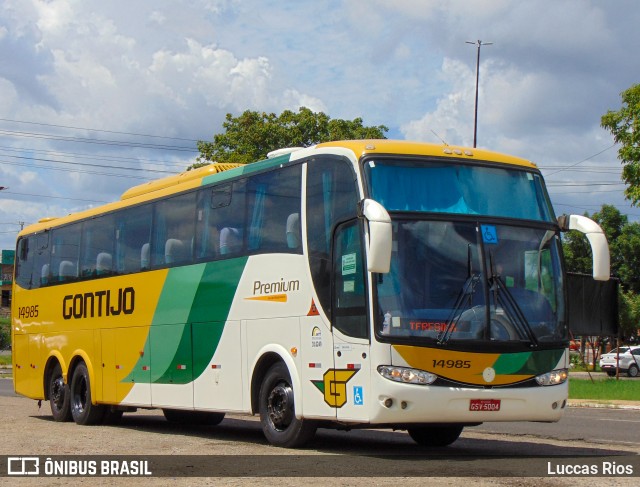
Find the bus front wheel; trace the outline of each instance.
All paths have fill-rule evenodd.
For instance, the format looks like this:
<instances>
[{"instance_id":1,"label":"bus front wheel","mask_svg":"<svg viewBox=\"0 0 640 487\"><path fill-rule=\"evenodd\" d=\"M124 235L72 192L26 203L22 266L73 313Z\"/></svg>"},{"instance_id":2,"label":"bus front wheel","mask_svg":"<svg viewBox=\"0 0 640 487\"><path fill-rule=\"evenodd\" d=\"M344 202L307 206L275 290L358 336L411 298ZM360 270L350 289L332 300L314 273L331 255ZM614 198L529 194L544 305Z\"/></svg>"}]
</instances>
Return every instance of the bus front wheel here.
<instances>
[{"instance_id":1,"label":"bus front wheel","mask_svg":"<svg viewBox=\"0 0 640 487\"><path fill-rule=\"evenodd\" d=\"M463 429L463 426L452 425L450 426L422 426L410 428L407 430L411 438L420 445L431 447L442 447L450 445L458 439Z\"/></svg>"},{"instance_id":2,"label":"bus front wheel","mask_svg":"<svg viewBox=\"0 0 640 487\"><path fill-rule=\"evenodd\" d=\"M259 409L261 422L264 435L269 442L276 446L292 448L302 446L314 436L317 426L315 422L308 420L295 418L294 393L289 372L285 364L280 362L273 365L267 372L261 385L259 396Z\"/></svg>"},{"instance_id":3,"label":"bus front wheel","mask_svg":"<svg viewBox=\"0 0 640 487\"><path fill-rule=\"evenodd\" d=\"M89 374L85 364L82 361L74 370L70 386L70 395L71 415L76 423L82 425L93 425L101 423L105 415L105 410L104 406L92 404Z\"/></svg>"},{"instance_id":4,"label":"bus front wheel","mask_svg":"<svg viewBox=\"0 0 640 487\"><path fill-rule=\"evenodd\" d=\"M71 420L70 395L69 385L65 383L60 364L56 364L50 374L48 385L48 396L52 413L53 419L58 422L65 422Z\"/></svg>"}]
</instances>

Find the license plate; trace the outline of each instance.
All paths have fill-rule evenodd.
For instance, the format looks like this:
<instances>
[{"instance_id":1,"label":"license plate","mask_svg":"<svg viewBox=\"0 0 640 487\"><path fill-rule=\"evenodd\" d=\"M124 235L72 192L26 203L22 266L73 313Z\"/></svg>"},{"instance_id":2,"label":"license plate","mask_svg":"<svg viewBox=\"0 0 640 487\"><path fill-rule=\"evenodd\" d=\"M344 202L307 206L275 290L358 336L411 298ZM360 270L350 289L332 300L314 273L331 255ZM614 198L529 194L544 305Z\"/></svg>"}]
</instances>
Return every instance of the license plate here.
<instances>
[{"instance_id":1,"label":"license plate","mask_svg":"<svg viewBox=\"0 0 640 487\"><path fill-rule=\"evenodd\" d=\"M471 399L469 409L471 411L499 411L501 404L501 400L495 399Z\"/></svg>"}]
</instances>

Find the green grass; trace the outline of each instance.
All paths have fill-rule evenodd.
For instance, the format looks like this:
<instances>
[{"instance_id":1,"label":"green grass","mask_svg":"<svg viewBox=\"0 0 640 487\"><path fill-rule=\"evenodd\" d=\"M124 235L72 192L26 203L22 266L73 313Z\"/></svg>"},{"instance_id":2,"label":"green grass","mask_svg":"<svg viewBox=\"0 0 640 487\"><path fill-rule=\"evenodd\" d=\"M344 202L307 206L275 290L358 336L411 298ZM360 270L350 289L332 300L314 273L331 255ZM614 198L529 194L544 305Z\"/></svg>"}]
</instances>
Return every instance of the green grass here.
<instances>
[{"instance_id":1,"label":"green grass","mask_svg":"<svg viewBox=\"0 0 640 487\"><path fill-rule=\"evenodd\" d=\"M621 400L640 401L640 379L630 380L617 380L614 378L606 378L608 379L594 381L581 379L569 379L569 398L574 399L597 400Z\"/></svg>"},{"instance_id":2,"label":"green grass","mask_svg":"<svg viewBox=\"0 0 640 487\"><path fill-rule=\"evenodd\" d=\"M12 361L11 363L12 358L11 354L6 355L2 354L4 355L0 355L0 365L11 365Z\"/></svg>"}]
</instances>

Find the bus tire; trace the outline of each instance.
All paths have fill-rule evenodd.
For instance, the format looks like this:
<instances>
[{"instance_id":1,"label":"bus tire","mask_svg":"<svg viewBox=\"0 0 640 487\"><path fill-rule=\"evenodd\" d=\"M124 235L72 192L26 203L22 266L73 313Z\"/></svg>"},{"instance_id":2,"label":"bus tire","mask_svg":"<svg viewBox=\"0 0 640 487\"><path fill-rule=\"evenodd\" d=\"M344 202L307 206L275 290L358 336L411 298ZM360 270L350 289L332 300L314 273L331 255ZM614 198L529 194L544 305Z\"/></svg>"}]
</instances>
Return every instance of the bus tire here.
<instances>
[{"instance_id":1,"label":"bus tire","mask_svg":"<svg viewBox=\"0 0 640 487\"><path fill-rule=\"evenodd\" d=\"M69 422L72 418L70 406L70 394L69 385L65 383L60 364L56 363L49 377L48 386L48 396L51 410L54 421L59 422Z\"/></svg>"},{"instance_id":2,"label":"bus tire","mask_svg":"<svg viewBox=\"0 0 640 487\"><path fill-rule=\"evenodd\" d=\"M463 426L451 425L446 426L418 426L410 428L407 430L411 438L417 443L422 446L433 447L442 447L450 445L458 439L463 429Z\"/></svg>"},{"instance_id":3,"label":"bus tire","mask_svg":"<svg viewBox=\"0 0 640 487\"><path fill-rule=\"evenodd\" d=\"M105 414L105 406L97 405L92 404L90 381L88 371L84 362L80 362L74 370L70 386L70 399L71 413L74 421L80 425L90 425L101 424Z\"/></svg>"},{"instance_id":4,"label":"bus tire","mask_svg":"<svg viewBox=\"0 0 640 487\"><path fill-rule=\"evenodd\" d=\"M313 437L317 428L317 422L303 419L297 419L295 415L294 394L291 378L286 365L279 361L268 370L262 382L259 394L259 409L262 428L265 438L274 446L293 448L302 446Z\"/></svg>"},{"instance_id":5,"label":"bus tire","mask_svg":"<svg viewBox=\"0 0 640 487\"><path fill-rule=\"evenodd\" d=\"M163 413L167 421L180 424L197 424L213 426L218 425L224 418L226 414L222 413L203 411L180 410L174 409L163 409Z\"/></svg>"}]
</instances>

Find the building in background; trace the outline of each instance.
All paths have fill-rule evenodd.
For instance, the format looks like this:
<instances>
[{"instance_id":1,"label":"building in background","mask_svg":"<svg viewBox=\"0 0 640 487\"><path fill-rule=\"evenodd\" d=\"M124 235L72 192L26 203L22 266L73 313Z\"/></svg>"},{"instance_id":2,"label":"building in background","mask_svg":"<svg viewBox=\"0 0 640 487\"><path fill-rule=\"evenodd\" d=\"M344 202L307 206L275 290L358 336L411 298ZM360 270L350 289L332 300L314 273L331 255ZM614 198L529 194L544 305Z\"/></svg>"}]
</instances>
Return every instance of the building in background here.
<instances>
[{"instance_id":1,"label":"building in background","mask_svg":"<svg viewBox=\"0 0 640 487\"><path fill-rule=\"evenodd\" d=\"M15 250L2 250L0 253L0 271L1 299L0 306L5 307L10 307L11 303L11 293L13 277L15 254Z\"/></svg>"}]
</instances>

